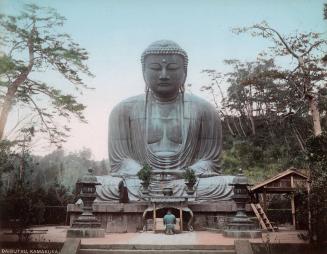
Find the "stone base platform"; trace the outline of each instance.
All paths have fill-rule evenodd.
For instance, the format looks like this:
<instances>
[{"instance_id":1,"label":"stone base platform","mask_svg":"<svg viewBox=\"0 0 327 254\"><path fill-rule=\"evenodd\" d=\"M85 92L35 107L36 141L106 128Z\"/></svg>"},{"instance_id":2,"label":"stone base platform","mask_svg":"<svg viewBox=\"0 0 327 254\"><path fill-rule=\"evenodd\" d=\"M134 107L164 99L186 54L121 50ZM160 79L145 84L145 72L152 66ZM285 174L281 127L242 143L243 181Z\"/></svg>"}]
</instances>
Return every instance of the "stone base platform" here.
<instances>
[{"instance_id":1,"label":"stone base platform","mask_svg":"<svg viewBox=\"0 0 327 254\"><path fill-rule=\"evenodd\" d=\"M67 238L100 238L105 236L105 230L101 228L94 228L96 229L90 228L71 228L67 230Z\"/></svg>"},{"instance_id":2,"label":"stone base platform","mask_svg":"<svg viewBox=\"0 0 327 254\"><path fill-rule=\"evenodd\" d=\"M144 223L142 219L143 213L148 206L152 206L147 202L116 203L108 202L96 202L93 204L94 214L100 222L102 227L106 233L131 233L141 231L143 230ZM214 202L203 202L199 203L195 202L189 202L188 207L193 211L193 230L201 230L210 226L222 231L226 226L230 217L235 216L236 208L234 201L216 201ZM70 225L82 213L81 206L74 204L69 204L67 208L70 220ZM153 216L152 212L148 212L145 219L147 225L146 226L148 230L152 230ZM163 217L166 212L167 208L164 208L157 210L156 215L157 218ZM190 214L186 212L183 212L183 225L187 223L190 218ZM246 207L247 212L252 213L251 206ZM173 209L172 212L175 213L176 217L179 217L179 212ZM188 227L185 225L184 230Z\"/></svg>"},{"instance_id":3,"label":"stone base platform","mask_svg":"<svg viewBox=\"0 0 327 254\"><path fill-rule=\"evenodd\" d=\"M237 238L251 238L249 239L261 238L262 236L262 232L259 230L245 230L241 231L237 230L224 230L223 235L224 237Z\"/></svg>"}]
</instances>

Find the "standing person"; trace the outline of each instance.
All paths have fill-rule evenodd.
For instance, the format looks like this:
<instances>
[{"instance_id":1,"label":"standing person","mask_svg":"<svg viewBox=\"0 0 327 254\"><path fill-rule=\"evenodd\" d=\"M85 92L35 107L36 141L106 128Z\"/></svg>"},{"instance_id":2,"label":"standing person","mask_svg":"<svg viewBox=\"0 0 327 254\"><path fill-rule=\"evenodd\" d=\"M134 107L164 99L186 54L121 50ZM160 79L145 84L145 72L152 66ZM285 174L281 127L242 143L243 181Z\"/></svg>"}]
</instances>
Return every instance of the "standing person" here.
<instances>
[{"instance_id":1,"label":"standing person","mask_svg":"<svg viewBox=\"0 0 327 254\"><path fill-rule=\"evenodd\" d=\"M172 214L170 208L165 216L164 215L163 222L165 226L166 224L165 233L171 235L175 233L174 231L176 222L176 217Z\"/></svg>"}]
</instances>

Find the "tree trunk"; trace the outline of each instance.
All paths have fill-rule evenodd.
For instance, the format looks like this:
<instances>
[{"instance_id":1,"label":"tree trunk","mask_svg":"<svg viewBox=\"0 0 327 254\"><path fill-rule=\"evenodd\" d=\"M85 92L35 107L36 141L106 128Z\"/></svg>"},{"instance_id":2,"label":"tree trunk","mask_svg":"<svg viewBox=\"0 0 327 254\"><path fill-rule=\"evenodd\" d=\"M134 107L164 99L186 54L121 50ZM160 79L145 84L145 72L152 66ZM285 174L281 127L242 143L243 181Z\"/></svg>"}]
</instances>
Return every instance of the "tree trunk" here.
<instances>
[{"instance_id":1,"label":"tree trunk","mask_svg":"<svg viewBox=\"0 0 327 254\"><path fill-rule=\"evenodd\" d=\"M313 242L313 237L312 220L311 202L311 186L312 182L311 169L309 164L308 172L307 189L308 200L307 198L308 206L308 230L310 238L310 242Z\"/></svg>"},{"instance_id":2,"label":"tree trunk","mask_svg":"<svg viewBox=\"0 0 327 254\"><path fill-rule=\"evenodd\" d=\"M251 125L252 135L255 136L256 134L256 132L254 120L252 115L250 115L249 118Z\"/></svg>"},{"instance_id":3,"label":"tree trunk","mask_svg":"<svg viewBox=\"0 0 327 254\"><path fill-rule=\"evenodd\" d=\"M230 133L234 138L235 134L232 129L229 122L228 117L225 117L225 121L227 125L228 129Z\"/></svg>"},{"instance_id":4,"label":"tree trunk","mask_svg":"<svg viewBox=\"0 0 327 254\"><path fill-rule=\"evenodd\" d=\"M315 137L320 136L322 132L321 128L320 115L317 103L316 98L312 96L308 100L309 104L309 108L312 116L313 122L314 135ZM309 165L308 180L308 185L307 189L308 195L308 222L309 220L308 229L310 237L310 242L314 242L316 241L315 236L315 231L312 227L312 218L311 201L312 171L312 170Z\"/></svg>"},{"instance_id":5,"label":"tree trunk","mask_svg":"<svg viewBox=\"0 0 327 254\"><path fill-rule=\"evenodd\" d=\"M8 87L8 88L7 92L5 96L0 115L0 140L2 140L4 135L4 131L8 116L9 113L13 103L18 87L25 81L27 77L29 72L27 72L22 74Z\"/></svg>"},{"instance_id":6,"label":"tree trunk","mask_svg":"<svg viewBox=\"0 0 327 254\"><path fill-rule=\"evenodd\" d=\"M301 138L299 133L297 129L294 127L292 127L293 132L296 138L301 149L301 151L305 153L305 147L304 147L302 138Z\"/></svg>"},{"instance_id":7,"label":"tree trunk","mask_svg":"<svg viewBox=\"0 0 327 254\"><path fill-rule=\"evenodd\" d=\"M245 138L247 136L243 128L242 121L241 120L241 116L238 118L240 127L242 132Z\"/></svg>"},{"instance_id":8,"label":"tree trunk","mask_svg":"<svg viewBox=\"0 0 327 254\"><path fill-rule=\"evenodd\" d=\"M309 108L312 116L313 122L314 136L319 136L322 132L320 119L320 115L319 110L317 104L316 98L312 97L308 99L309 103Z\"/></svg>"},{"instance_id":9,"label":"tree trunk","mask_svg":"<svg viewBox=\"0 0 327 254\"><path fill-rule=\"evenodd\" d=\"M240 137L242 136L239 130L235 121L234 117L232 117L232 119L235 129L237 133Z\"/></svg>"}]
</instances>

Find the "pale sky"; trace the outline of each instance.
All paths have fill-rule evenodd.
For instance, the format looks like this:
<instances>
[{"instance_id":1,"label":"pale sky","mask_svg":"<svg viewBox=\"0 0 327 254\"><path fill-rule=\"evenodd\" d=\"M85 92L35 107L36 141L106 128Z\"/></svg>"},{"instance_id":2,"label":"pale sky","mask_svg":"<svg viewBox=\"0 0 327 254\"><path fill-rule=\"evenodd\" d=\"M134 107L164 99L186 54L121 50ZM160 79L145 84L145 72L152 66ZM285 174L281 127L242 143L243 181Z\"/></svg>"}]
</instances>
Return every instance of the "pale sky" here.
<instances>
[{"instance_id":1,"label":"pale sky","mask_svg":"<svg viewBox=\"0 0 327 254\"><path fill-rule=\"evenodd\" d=\"M323 18L323 4L327 2L323 0L246 0L159 0L40 0L36 1L10 0L0 0L0 9L2 13L15 14L21 10L24 3L35 3L41 6L49 6L55 8L59 13L67 18L64 29L77 42L91 54L88 64L95 77L91 79L85 79L86 84L96 89L85 92L79 96L80 101L87 105L86 116L89 124L82 124L75 121L71 123L72 131L68 142L64 144L64 149L68 151L76 151L84 147L91 149L95 160L107 159L107 135L108 117L115 104L124 99L144 92L144 82L142 76L140 60L141 53L151 42L162 39L168 39L176 41L189 54L189 65L187 83L191 83L193 93L203 97L207 96L199 90L202 84L207 84L208 80L201 70L206 69L215 69L222 72L227 70L223 63L223 59L255 60L258 53L271 44L267 41L247 35L236 35L231 32L231 28L251 25L265 20L273 27L283 34L298 31L327 32L327 23ZM66 91L72 91L69 86L62 78L51 73L46 73L46 81ZM34 152L38 154L46 154L52 149L43 147L35 147ZM8 126L13 125L15 120L11 116ZM12 115L18 114L14 111Z\"/></svg>"}]
</instances>

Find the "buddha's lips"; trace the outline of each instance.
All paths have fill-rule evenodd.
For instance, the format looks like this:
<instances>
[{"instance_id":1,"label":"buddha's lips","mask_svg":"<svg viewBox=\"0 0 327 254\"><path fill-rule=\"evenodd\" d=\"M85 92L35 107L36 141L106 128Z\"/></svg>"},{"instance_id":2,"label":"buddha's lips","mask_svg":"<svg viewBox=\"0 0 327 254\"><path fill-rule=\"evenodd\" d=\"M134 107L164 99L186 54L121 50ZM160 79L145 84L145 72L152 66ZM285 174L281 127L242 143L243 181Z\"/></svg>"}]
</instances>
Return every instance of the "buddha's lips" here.
<instances>
[{"instance_id":1,"label":"buddha's lips","mask_svg":"<svg viewBox=\"0 0 327 254\"><path fill-rule=\"evenodd\" d=\"M169 86L171 84L169 83L160 83L157 85L162 86Z\"/></svg>"}]
</instances>

